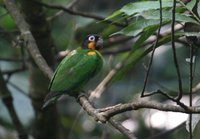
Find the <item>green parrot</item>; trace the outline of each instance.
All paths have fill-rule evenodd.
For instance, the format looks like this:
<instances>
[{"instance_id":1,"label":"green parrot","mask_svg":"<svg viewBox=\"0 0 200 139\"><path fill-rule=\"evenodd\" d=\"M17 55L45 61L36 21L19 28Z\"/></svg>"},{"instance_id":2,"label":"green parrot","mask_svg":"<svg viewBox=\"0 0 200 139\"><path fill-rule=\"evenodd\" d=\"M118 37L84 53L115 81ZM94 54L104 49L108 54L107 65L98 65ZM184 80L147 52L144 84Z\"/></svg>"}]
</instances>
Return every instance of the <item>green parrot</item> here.
<instances>
[{"instance_id":1,"label":"green parrot","mask_svg":"<svg viewBox=\"0 0 200 139\"><path fill-rule=\"evenodd\" d=\"M58 66L53 76L49 85L49 92L45 98L43 108L50 104L54 102L62 95L66 94L71 96L78 97L79 94L82 90L85 84L99 72L102 67L103 63L103 59L102 56L97 50L103 47L103 39L99 36L95 34L93 35L88 35L85 40L82 46L82 48L78 48L65 57Z\"/></svg>"}]
</instances>

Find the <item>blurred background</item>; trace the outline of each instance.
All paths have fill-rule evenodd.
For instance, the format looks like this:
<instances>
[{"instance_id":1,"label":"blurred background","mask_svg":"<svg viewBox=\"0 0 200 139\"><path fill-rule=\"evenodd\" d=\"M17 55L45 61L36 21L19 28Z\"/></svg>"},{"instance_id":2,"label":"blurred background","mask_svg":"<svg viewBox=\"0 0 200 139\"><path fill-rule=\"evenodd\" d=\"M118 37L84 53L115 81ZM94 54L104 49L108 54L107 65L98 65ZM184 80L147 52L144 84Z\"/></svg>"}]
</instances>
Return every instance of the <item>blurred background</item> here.
<instances>
[{"instance_id":1,"label":"blurred background","mask_svg":"<svg viewBox=\"0 0 200 139\"><path fill-rule=\"evenodd\" d=\"M118 35L112 38L112 34L123 28L118 26L89 18L73 15L58 10L42 7L42 12L45 16L52 42L53 57L55 65L51 66L54 70L63 57L70 51L79 47L86 35L94 33L102 35L107 44L101 51L105 61L103 69L100 73L85 86L85 90L88 94L94 90L97 86L115 66L119 62L123 61L126 57L137 37L129 39L113 44L112 39L127 37L123 35ZM36 137L36 133L35 122L40 116L35 108L35 104L39 99L33 101L34 95L33 90L38 90L37 85L34 85L33 78L36 73L31 69L34 65L28 53L25 48L27 43L20 39L20 33L14 21L1 2L0 13L0 69L9 90L13 98L14 107L18 116L30 138L31 139ZM186 139L188 135L183 122L187 120L188 115L179 113L165 112L149 109L142 109L135 111L131 111L123 113L114 117L118 121L125 127L132 131L138 139L157 138L153 136L162 133L161 137L164 139ZM81 108L74 98L68 96L64 96L57 102L56 106L59 129L57 139L111 139L122 139L127 138L108 124L104 124L96 123L87 113L83 113L77 119L77 116ZM110 82L101 96L92 102L98 108L114 105L120 103L126 103L139 98L143 87L146 70L150 56L150 53L140 59L136 60L129 69L123 72ZM149 92L159 89L166 91L172 96L176 96L178 89L177 75L174 65L171 46L170 42L168 42L158 48L155 53L146 91ZM106 17L110 15L115 11L132 1L128 0L109 1L107 0L77 0L71 9L97 15L102 17ZM189 48L182 43L177 43L177 53L183 84L184 95L182 100L185 104L189 104L188 91L189 93L189 64L186 59L189 58ZM17 133L8 111L0 98L0 139L17 139ZM200 82L200 63L197 51L195 63L194 85ZM69 5L73 1L69 0L42 0L46 3L57 4L65 6ZM154 100L165 103L174 104L162 96L157 95L153 97L144 98L145 101ZM45 84L43 79L37 79L37 83L41 86L48 86L48 80ZM197 139L200 133L198 131L200 128L198 125L194 132L194 139ZM198 91L194 96L194 102L199 100ZM170 30L170 25L166 25L162 31ZM23 10L23 2L18 2L17 5ZM49 120L47 125L54 126L54 123ZM45 51L51 51L45 48L46 43L43 44ZM50 112L45 116L52 116ZM44 125L40 128L46 128Z\"/></svg>"}]
</instances>

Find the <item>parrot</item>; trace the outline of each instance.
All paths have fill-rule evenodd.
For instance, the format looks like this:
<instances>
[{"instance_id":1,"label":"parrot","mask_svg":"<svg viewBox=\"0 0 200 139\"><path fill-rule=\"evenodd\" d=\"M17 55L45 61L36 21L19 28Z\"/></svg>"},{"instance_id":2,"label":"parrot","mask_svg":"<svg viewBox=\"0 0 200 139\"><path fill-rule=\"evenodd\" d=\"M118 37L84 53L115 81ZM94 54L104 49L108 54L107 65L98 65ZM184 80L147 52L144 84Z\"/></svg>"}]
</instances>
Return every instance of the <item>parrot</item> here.
<instances>
[{"instance_id":1,"label":"parrot","mask_svg":"<svg viewBox=\"0 0 200 139\"><path fill-rule=\"evenodd\" d=\"M103 65L103 58L99 51L97 51L103 47L103 41L102 37L96 34L92 34L87 36L82 44L82 47L80 47L70 52L61 62L58 66L54 73L49 85L48 91L49 91L44 100L44 103L43 108L44 108L50 104L54 103L59 97L63 95L67 95L72 96L76 98L79 96L80 92L83 92L83 88L88 82L91 79L98 73L99 73Z\"/></svg>"}]
</instances>

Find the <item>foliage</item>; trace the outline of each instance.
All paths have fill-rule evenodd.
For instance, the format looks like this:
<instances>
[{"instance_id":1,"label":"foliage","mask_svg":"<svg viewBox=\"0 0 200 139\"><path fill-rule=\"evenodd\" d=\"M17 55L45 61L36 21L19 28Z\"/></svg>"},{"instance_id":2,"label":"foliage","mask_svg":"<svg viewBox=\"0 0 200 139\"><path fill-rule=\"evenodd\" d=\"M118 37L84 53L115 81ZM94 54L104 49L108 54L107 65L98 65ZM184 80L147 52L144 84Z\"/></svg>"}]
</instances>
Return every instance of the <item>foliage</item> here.
<instances>
[{"instance_id":1,"label":"foliage","mask_svg":"<svg viewBox=\"0 0 200 139\"><path fill-rule=\"evenodd\" d=\"M80 46L81 42L89 33L100 34L105 39L105 46L101 52L104 56L105 61L104 68L98 76L89 82L85 88L85 93L95 89L110 72L114 69L114 73L110 79L105 85L103 94L93 102L97 108L104 107L120 103L127 103L138 97L143 89L145 76L151 55L155 47L155 53L153 57L153 62L148 79L145 93L160 90L164 91L171 96L176 97L179 91L176 69L173 56L174 51L171 46L173 41L175 42L176 54L180 70L183 87L183 99L180 100L185 104L189 103L189 94L191 78L191 73L193 74L192 88L194 91L193 98L198 100L195 105L199 105L199 93L200 73L199 69L200 65L198 58L199 53L198 48L200 33L200 28L199 9L200 2L193 0L187 3L177 0L176 5L175 22L172 17L173 0L162 0L162 6L159 0L127 1L112 2L104 0L91 2L86 0L84 2L76 1L72 8L76 12L82 9L81 13L92 14L99 18L106 17L104 20L92 20L78 14L64 12L50 8L40 4L33 4L33 6L42 6L41 10L48 22L45 27L39 26L34 21L32 26L33 31L43 30L47 30L47 34L52 37L49 44L45 43L37 43L42 46L53 44L52 48L44 51L44 47L41 47L44 52L54 51L53 59L57 66L65 53ZM42 97L44 97L47 90L48 79L45 78L40 70L36 69L29 53L25 51L27 43L20 39L20 33L14 20L8 12L5 6L0 6L0 66L5 82L14 100L14 105L18 116L29 135L34 132L34 121L42 117L41 111L37 112L35 102L43 103ZM76 101L70 97L65 97L57 103L57 108L60 120L59 126L62 130L60 131L59 138L110 138L120 139L125 138L121 133L115 131L113 126L98 124L86 114L82 114L77 120L76 115L79 113L80 107ZM137 138L146 138L154 135L154 133L166 131L175 127L167 125L168 121L162 126L156 127L152 121L153 117L156 112L144 109L145 110L126 112L114 117L118 121L131 130ZM6 138L9 134L13 135L16 130L9 114L8 110L1 101L0 106L0 126L3 130L4 134L0 134L0 138ZM170 133L161 135L161 138L187 138L188 134L185 130L181 132L174 132L176 128ZM199 137L199 133L194 131L199 129L199 113L192 116L192 131L195 139ZM148 98L163 103L172 103L170 99L159 94L154 97ZM69 4L71 1L58 0L60 1L45 0L44 3L52 3L60 6ZM193 63L193 68L192 73L190 69L191 60L190 49L192 47L196 58ZM44 40L48 42L42 34L34 34L37 42ZM171 24L173 21L176 25L175 32L171 32ZM33 98L32 93L34 89L40 93ZM188 120L186 128L190 133L189 124L191 121ZM106 10L102 8L102 4L107 3ZM17 3L19 9L21 4L22 0ZM184 27L188 24L190 24L189 30ZM0 89L0 98L4 98ZM53 116L52 112L48 115L47 117ZM173 35L176 40L171 40ZM127 126L125 121L129 121ZM117 67L118 63L121 66ZM160 18L162 16L162 23ZM165 116L170 114L168 112ZM17 42L17 45L13 42Z\"/></svg>"}]
</instances>

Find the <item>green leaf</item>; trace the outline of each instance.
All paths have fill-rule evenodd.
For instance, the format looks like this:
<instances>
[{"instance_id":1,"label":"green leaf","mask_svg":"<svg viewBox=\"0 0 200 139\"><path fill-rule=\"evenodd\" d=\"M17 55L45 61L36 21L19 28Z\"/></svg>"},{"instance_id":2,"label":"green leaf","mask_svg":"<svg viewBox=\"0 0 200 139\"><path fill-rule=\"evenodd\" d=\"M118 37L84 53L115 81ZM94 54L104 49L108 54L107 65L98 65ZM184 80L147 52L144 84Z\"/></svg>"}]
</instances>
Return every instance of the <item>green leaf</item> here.
<instances>
[{"instance_id":1,"label":"green leaf","mask_svg":"<svg viewBox=\"0 0 200 139\"><path fill-rule=\"evenodd\" d=\"M16 28L16 25L12 17L8 14L6 15L1 18L0 25L1 27L7 30L12 30Z\"/></svg>"},{"instance_id":2,"label":"green leaf","mask_svg":"<svg viewBox=\"0 0 200 139\"><path fill-rule=\"evenodd\" d=\"M151 45L148 49L140 48L132 52L130 56L129 54L129 57L126 58L127 63L119 70L113 78L112 81L114 82L119 80L123 78L128 72L129 71L143 58L149 53L152 51L154 45L155 44ZM162 45L171 41L171 34L169 34L158 41L158 45L155 47L158 47ZM175 37L177 37L176 35Z\"/></svg>"},{"instance_id":3,"label":"green leaf","mask_svg":"<svg viewBox=\"0 0 200 139\"><path fill-rule=\"evenodd\" d=\"M192 1L188 2L186 6L187 8L188 9L192 11L192 9L193 9L195 5L197 0L190 0Z\"/></svg>"},{"instance_id":4,"label":"green leaf","mask_svg":"<svg viewBox=\"0 0 200 139\"><path fill-rule=\"evenodd\" d=\"M177 13L175 14L176 20L176 21L183 22L189 22L197 24L199 24L197 21L192 18L191 18L189 14L185 14ZM149 19L155 19L159 20L160 18L159 14L159 10L151 10L153 11L144 12L141 14L144 18ZM163 15L162 13L163 20L168 21L166 20L171 21L172 19L172 15L171 11L165 10L163 10Z\"/></svg>"},{"instance_id":5,"label":"green leaf","mask_svg":"<svg viewBox=\"0 0 200 139\"><path fill-rule=\"evenodd\" d=\"M83 26L77 28L75 32L75 37L78 42L81 43L85 37L86 36L89 34L98 34L102 36L104 38L108 38L110 34L114 33L122 29L118 27L111 24L108 24L104 22L99 22L93 21Z\"/></svg>"},{"instance_id":6,"label":"green leaf","mask_svg":"<svg viewBox=\"0 0 200 139\"><path fill-rule=\"evenodd\" d=\"M131 68L133 68L143 57L144 49L138 49L132 54L131 55L131 56L127 58L126 63L128 63L124 66L113 76L112 81L113 82L121 80Z\"/></svg>"},{"instance_id":7,"label":"green leaf","mask_svg":"<svg viewBox=\"0 0 200 139\"><path fill-rule=\"evenodd\" d=\"M200 120L200 114L192 114L192 123L191 121L192 129L192 133L193 133L196 127ZM186 122L186 129L189 133L189 115L188 118ZM196 106L200 106L200 99L198 99L194 105Z\"/></svg>"},{"instance_id":8,"label":"green leaf","mask_svg":"<svg viewBox=\"0 0 200 139\"><path fill-rule=\"evenodd\" d=\"M116 75L113 79L113 81L115 81L119 80L124 77L125 74L132 68L133 68L136 63L145 56L148 52L145 52L143 48L140 48L140 47L144 42L145 41L159 28L159 25L151 25L153 26L148 26L145 28L144 28L143 32L139 38L137 40L133 46L133 47L130 53L130 57L127 58L129 62L128 63L128 64L123 67Z\"/></svg>"},{"instance_id":9,"label":"green leaf","mask_svg":"<svg viewBox=\"0 0 200 139\"><path fill-rule=\"evenodd\" d=\"M119 16L123 13L129 15L129 16L131 15L145 11L156 9L159 9L160 7L159 1L141 1L139 2L133 2L126 5L121 8L121 9L116 11L112 14L106 18L106 20L115 18L115 17ZM168 7L172 7L172 2L173 4L172 0L163 0L162 3L162 8Z\"/></svg>"},{"instance_id":10,"label":"green leaf","mask_svg":"<svg viewBox=\"0 0 200 139\"><path fill-rule=\"evenodd\" d=\"M119 10L115 11L112 15L108 16L105 20L109 20L115 18L113 17L119 16L122 12Z\"/></svg>"},{"instance_id":11,"label":"green leaf","mask_svg":"<svg viewBox=\"0 0 200 139\"><path fill-rule=\"evenodd\" d=\"M139 40L138 38L137 40L133 46L132 51L131 49L132 52L139 48L144 42L145 41L159 28L159 25L152 25L154 26L149 26L144 29L143 32L145 33L142 33L140 37L139 36Z\"/></svg>"},{"instance_id":12,"label":"green leaf","mask_svg":"<svg viewBox=\"0 0 200 139\"><path fill-rule=\"evenodd\" d=\"M197 5L197 12L199 16L200 14L200 0Z\"/></svg>"},{"instance_id":13,"label":"green leaf","mask_svg":"<svg viewBox=\"0 0 200 139\"><path fill-rule=\"evenodd\" d=\"M139 2L136 2L130 3L121 8L120 11L123 12L128 15L132 15L137 13L150 10L155 9L159 9L160 7L159 1L143 1ZM173 0L163 0L162 3L162 8L168 7L172 7L173 2L171 1Z\"/></svg>"},{"instance_id":14,"label":"green leaf","mask_svg":"<svg viewBox=\"0 0 200 139\"><path fill-rule=\"evenodd\" d=\"M126 27L120 31L113 34L113 35L118 34L123 34L129 36L135 36L142 32L145 28L150 26L159 24L159 20L153 20L139 19L138 21L131 24Z\"/></svg>"},{"instance_id":15,"label":"green leaf","mask_svg":"<svg viewBox=\"0 0 200 139\"><path fill-rule=\"evenodd\" d=\"M191 36L200 37L200 32L177 32L176 35L181 36L185 36L190 37Z\"/></svg>"}]
</instances>

